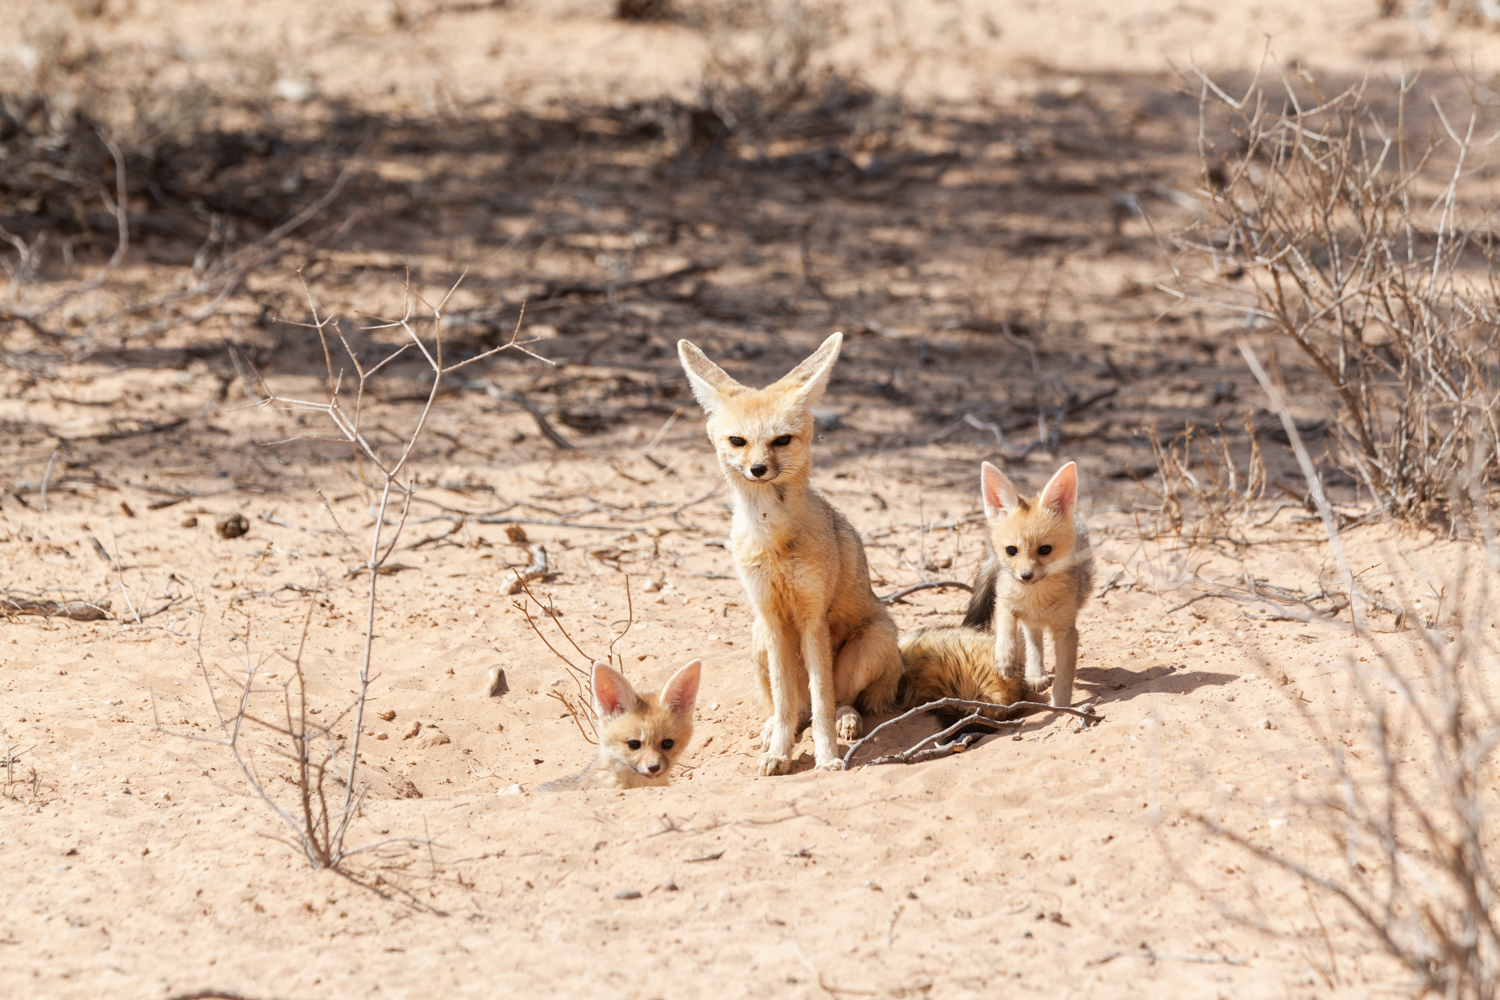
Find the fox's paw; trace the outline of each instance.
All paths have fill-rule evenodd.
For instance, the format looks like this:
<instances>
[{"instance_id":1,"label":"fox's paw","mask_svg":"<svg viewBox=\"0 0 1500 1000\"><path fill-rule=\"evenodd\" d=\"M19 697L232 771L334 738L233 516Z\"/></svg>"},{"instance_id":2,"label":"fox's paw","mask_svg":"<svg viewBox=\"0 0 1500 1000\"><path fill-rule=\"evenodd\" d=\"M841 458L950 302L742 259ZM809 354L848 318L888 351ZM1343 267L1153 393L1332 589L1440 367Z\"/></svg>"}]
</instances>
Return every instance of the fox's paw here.
<instances>
[{"instance_id":1,"label":"fox's paw","mask_svg":"<svg viewBox=\"0 0 1500 1000\"><path fill-rule=\"evenodd\" d=\"M773 776L787 773L790 767L790 762L788 756L765 753L759 758L758 771L761 776Z\"/></svg>"},{"instance_id":2,"label":"fox's paw","mask_svg":"<svg viewBox=\"0 0 1500 1000\"><path fill-rule=\"evenodd\" d=\"M775 719L774 716L765 720L760 736L759 748L766 751L770 748L775 725Z\"/></svg>"},{"instance_id":3,"label":"fox's paw","mask_svg":"<svg viewBox=\"0 0 1500 1000\"><path fill-rule=\"evenodd\" d=\"M851 706L846 705L838 707L835 718L835 726L837 738L844 741L853 741L861 735L862 729L862 719L860 713Z\"/></svg>"},{"instance_id":4,"label":"fox's paw","mask_svg":"<svg viewBox=\"0 0 1500 1000\"><path fill-rule=\"evenodd\" d=\"M840 771L844 770L844 764L842 760L838 758L833 759L816 764L813 770L822 772L833 771Z\"/></svg>"}]
</instances>

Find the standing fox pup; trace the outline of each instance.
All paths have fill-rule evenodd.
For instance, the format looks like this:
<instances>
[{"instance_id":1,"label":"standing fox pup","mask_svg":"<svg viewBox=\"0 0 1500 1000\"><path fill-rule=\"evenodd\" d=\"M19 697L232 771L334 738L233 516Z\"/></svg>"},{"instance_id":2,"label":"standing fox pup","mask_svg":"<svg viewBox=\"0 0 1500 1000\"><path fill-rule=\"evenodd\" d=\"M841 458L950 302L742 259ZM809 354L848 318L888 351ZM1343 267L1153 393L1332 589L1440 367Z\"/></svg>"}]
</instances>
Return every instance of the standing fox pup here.
<instances>
[{"instance_id":1,"label":"standing fox pup","mask_svg":"<svg viewBox=\"0 0 1500 1000\"><path fill-rule=\"evenodd\" d=\"M993 629L996 668L1003 679L1016 676L1022 663L1017 631L1025 632L1025 680L1032 690L1040 690L1047 680L1043 656L1043 627L1051 632L1055 654L1055 673L1050 698L1052 706L1069 707L1077 654L1077 614L1092 589L1092 559L1086 527L1075 511L1078 490L1076 465L1070 462L1058 471L1034 501L1027 501L998 469L988 463L982 464L981 485L989 538L963 624L969 628Z\"/></svg>"},{"instance_id":2,"label":"standing fox pup","mask_svg":"<svg viewBox=\"0 0 1500 1000\"><path fill-rule=\"evenodd\" d=\"M766 389L756 390L737 383L687 340L679 341L679 355L695 396L709 416L706 427L735 498L731 542L737 569L753 608L752 652L767 719L762 731L759 774L776 776L789 770L791 748L801 727L811 722L817 770L841 770L836 739L854 740L861 732L862 719L853 702L868 712L886 711L893 705L902 665L894 620L873 594L861 539L843 515L809 484L814 420L810 409L824 391L842 342L837 332L791 372Z\"/></svg>"},{"instance_id":3,"label":"standing fox pup","mask_svg":"<svg viewBox=\"0 0 1500 1000\"><path fill-rule=\"evenodd\" d=\"M699 685L701 662L695 658L674 674L658 695L638 695L624 676L602 662L593 662L592 687L599 724L598 758L579 774L549 782L538 789L545 792L589 788L630 788L668 785L670 768L688 744L692 731L692 713Z\"/></svg>"}]
</instances>

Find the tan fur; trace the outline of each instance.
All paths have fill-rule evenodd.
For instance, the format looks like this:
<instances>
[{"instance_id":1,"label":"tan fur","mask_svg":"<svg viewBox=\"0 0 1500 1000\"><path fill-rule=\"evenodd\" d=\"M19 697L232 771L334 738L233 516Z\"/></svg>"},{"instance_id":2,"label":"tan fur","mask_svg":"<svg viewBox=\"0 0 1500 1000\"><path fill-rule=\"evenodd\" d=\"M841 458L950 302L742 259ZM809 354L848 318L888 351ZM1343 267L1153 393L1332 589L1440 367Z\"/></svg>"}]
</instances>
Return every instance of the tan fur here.
<instances>
[{"instance_id":1,"label":"tan fur","mask_svg":"<svg viewBox=\"0 0 1500 1000\"><path fill-rule=\"evenodd\" d=\"M995 668L993 636L965 627L927 627L914 630L901 638L900 647L905 669L901 685L901 708L912 708L948 697L1006 705L1028 700L1030 691L1021 676L1002 677ZM950 723L969 713L968 709L944 709L937 714ZM985 710L988 718L1001 719L1018 713Z\"/></svg>"},{"instance_id":2,"label":"tan fur","mask_svg":"<svg viewBox=\"0 0 1500 1000\"><path fill-rule=\"evenodd\" d=\"M600 723L598 755L584 772L542 785L537 791L548 792L590 788L631 788L668 785L671 768L688 744L693 730L692 714L699 681L700 661L694 659L671 677L659 695L638 695L621 674L601 663L594 663L593 688Z\"/></svg>"},{"instance_id":3,"label":"tan fur","mask_svg":"<svg viewBox=\"0 0 1500 1000\"><path fill-rule=\"evenodd\" d=\"M1076 513L1077 473L1073 462L1060 469L1035 500L1026 500L997 468L984 462L980 481L988 528L987 550L978 573L964 626L994 631L995 664L1001 677L1010 678L1020 671L1024 647L1024 675L1033 690L1041 690L1047 679L1043 656L1043 628L1052 634L1056 672L1051 689L1051 705L1069 706L1077 654L1077 614L1092 590L1092 557L1086 526Z\"/></svg>"},{"instance_id":4,"label":"tan fur","mask_svg":"<svg viewBox=\"0 0 1500 1000\"><path fill-rule=\"evenodd\" d=\"M872 592L863 545L850 523L810 484L813 419L810 408L822 393L841 344L841 334L834 334L810 357L770 387L758 391L735 382L688 341L679 341L679 354L696 396L708 414L707 430L734 496L731 552L753 608L752 654L767 716L762 732L759 772L768 776L788 771L791 748L801 727L811 722L817 768L829 771L842 768L836 740L857 738L863 724L854 702L867 712L886 711L893 705L902 667L894 621Z\"/></svg>"},{"instance_id":5,"label":"tan fur","mask_svg":"<svg viewBox=\"0 0 1500 1000\"><path fill-rule=\"evenodd\" d=\"M1031 698L1025 679L1014 676L1004 679L995 667L995 637L977 630L951 626L921 628L901 636L901 663L906 664L906 672L901 678L901 708L911 708L941 699L964 699L970 702L991 702L995 705L1013 705ZM969 709L943 709L937 715L950 723L969 714ZM1019 708L1009 712L985 711L988 718L1008 718L1019 713Z\"/></svg>"}]
</instances>

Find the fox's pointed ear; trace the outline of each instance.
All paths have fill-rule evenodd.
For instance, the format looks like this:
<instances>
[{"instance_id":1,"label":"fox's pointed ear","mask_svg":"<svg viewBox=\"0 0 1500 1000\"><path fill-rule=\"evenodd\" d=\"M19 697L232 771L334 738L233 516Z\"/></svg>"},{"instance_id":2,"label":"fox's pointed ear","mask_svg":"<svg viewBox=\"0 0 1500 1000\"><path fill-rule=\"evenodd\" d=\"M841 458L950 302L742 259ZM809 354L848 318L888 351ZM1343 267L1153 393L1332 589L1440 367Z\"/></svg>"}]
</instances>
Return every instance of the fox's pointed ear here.
<instances>
[{"instance_id":1,"label":"fox's pointed ear","mask_svg":"<svg viewBox=\"0 0 1500 1000\"><path fill-rule=\"evenodd\" d=\"M836 332L824 341L816 351L769 388L786 390L795 394L802 405L811 406L820 398L825 390L841 348L842 332Z\"/></svg>"},{"instance_id":2,"label":"fox's pointed ear","mask_svg":"<svg viewBox=\"0 0 1500 1000\"><path fill-rule=\"evenodd\" d=\"M721 395L745 388L715 364L695 345L684 339L678 342L679 359L687 375L692 392L702 408L710 414L716 411Z\"/></svg>"},{"instance_id":3,"label":"fox's pointed ear","mask_svg":"<svg viewBox=\"0 0 1500 1000\"><path fill-rule=\"evenodd\" d=\"M676 715L689 715L693 709L698 691L701 671L701 660L694 659L678 670L667 682L662 689L660 697L661 703Z\"/></svg>"},{"instance_id":4,"label":"fox's pointed ear","mask_svg":"<svg viewBox=\"0 0 1500 1000\"><path fill-rule=\"evenodd\" d=\"M601 719L611 719L630 710L634 705L636 696L632 687L624 676L603 662L596 660L593 664L592 686L596 709Z\"/></svg>"},{"instance_id":5,"label":"fox's pointed ear","mask_svg":"<svg viewBox=\"0 0 1500 1000\"><path fill-rule=\"evenodd\" d=\"M981 472L981 491L986 517L991 520L1006 516L1020 508L1023 503L1014 485L999 469L988 462L983 462Z\"/></svg>"},{"instance_id":6,"label":"fox's pointed ear","mask_svg":"<svg viewBox=\"0 0 1500 1000\"><path fill-rule=\"evenodd\" d=\"M1042 507L1064 517L1071 513L1076 503L1078 490L1076 462L1069 462L1055 473L1040 495L1039 502Z\"/></svg>"}]
</instances>

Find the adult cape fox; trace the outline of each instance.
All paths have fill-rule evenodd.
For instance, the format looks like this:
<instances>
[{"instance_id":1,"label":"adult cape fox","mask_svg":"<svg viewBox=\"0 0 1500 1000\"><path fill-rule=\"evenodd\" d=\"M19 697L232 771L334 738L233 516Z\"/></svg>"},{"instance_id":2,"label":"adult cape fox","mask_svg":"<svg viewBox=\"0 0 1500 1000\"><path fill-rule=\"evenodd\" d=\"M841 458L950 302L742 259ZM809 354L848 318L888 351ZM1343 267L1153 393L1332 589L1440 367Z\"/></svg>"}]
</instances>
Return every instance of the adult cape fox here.
<instances>
[{"instance_id":1,"label":"adult cape fox","mask_svg":"<svg viewBox=\"0 0 1500 1000\"><path fill-rule=\"evenodd\" d=\"M1046 672L1043 656L1043 628L1052 633L1056 669L1050 696L1052 706L1070 706L1078 643L1076 616L1092 590L1093 572L1092 557L1086 526L1076 512L1078 485L1076 465L1070 462L1058 471L1034 500L1026 500L1000 470L985 462L981 469L981 490L988 530L986 552L974 581L974 590L962 625L993 632L995 666L1001 678L1010 679L1021 672L1024 647L1024 678L1033 692L1046 685Z\"/></svg>"},{"instance_id":2,"label":"adult cape fox","mask_svg":"<svg viewBox=\"0 0 1500 1000\"><path fill-rule=\"evenodd\" d=\"M582 773L547 783L537 790L547 792L586 788L630 788L668 785L670 768L686 747L692 734L692 715L700 680L701 661L694 659L677 671L665 684L659 695L638 695L624 676L600 661L593 664L592 686L599 726L598 756Z\"/></svg>"},{"instance_id":3,"label":"adult cape fox","mask_svg":"<svg viewBox=\"0 0 1500 1000\"><path fill-rule=\"evenodd\" d=\"M735 499L731 541L737 569L754 610L752 655L767 717L761 733L760 775L777 775L789 770L791 748L802 726L811 723L817 769L841 770L836 740L857 738L863 723L857 708L876 713L892 708L902 667L894 621L872 592L863 545L850 523L809 483L814 420L810 409L824 391L841 346L842 334L835 333L795 369L767 388L758 390L737 383L687 340L678 341L679 355L693 392L708 415L707 430Z\"/></svg>"}]
</instances>

